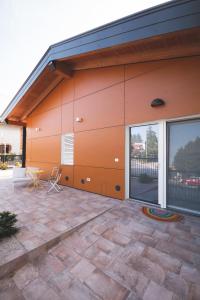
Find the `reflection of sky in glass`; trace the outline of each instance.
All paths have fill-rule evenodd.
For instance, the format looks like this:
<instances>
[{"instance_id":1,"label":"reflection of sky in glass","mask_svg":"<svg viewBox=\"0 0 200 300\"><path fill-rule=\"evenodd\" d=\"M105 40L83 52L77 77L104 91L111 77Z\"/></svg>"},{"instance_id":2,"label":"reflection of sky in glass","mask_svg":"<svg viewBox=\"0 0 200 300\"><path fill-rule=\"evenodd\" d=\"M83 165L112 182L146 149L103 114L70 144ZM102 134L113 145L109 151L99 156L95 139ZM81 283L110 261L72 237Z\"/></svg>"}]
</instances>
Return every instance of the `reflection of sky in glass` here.
<instances>
[{"instance_id":1,"label":"reflection of sky in glass","mask_svg":"<svg viewBox=\"0 0 200 300\"><path fill-rule=\"evenodd\" d=\"M152 131L154 131L158 139L158 125L156 124L150 124L148 125L135 126L131 128L131 136L135 135L140 134L141 138L142 138L142 142L145 143L146 141L146 134L149 127L151 127Z\"/></svg>"},{"instance_id":2,"label":"reflection of sky in glass","mask_svg":"<svg viewBox=\"0 0 200 300\"><path fill-rule=\"evenodd\" d=\"M169 125L170 129L170 148L169 153L170 165L172 165L176 152L182 147L184 147L188 142L193 141L198 137L200 137L200 121L187 121L183 122L179 122L175 123Z\"/></svg>"}]
</instances>

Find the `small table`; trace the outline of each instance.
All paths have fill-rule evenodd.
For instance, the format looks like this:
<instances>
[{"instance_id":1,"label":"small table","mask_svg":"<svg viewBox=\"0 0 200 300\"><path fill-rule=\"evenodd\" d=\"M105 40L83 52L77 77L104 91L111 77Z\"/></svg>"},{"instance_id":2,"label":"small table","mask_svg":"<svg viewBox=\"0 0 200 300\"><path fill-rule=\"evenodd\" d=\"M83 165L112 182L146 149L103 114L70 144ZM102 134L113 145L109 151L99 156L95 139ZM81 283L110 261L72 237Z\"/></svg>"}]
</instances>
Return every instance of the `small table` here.
<instances>
[{"instance_id":1,"label":"small table","mask_svg":"<svg viewBox=\"0 0 200 300\"><path fill-rule=\"evenodd\" d=\"M29 170L29 174L30 174L32 178L32 182L31 184L33 188L34 189L38 189L42 187L41 183L40 182L40 176L43 172L44 174L44 170L39 169L37 170Z\"/></svg>"}]
</instances>

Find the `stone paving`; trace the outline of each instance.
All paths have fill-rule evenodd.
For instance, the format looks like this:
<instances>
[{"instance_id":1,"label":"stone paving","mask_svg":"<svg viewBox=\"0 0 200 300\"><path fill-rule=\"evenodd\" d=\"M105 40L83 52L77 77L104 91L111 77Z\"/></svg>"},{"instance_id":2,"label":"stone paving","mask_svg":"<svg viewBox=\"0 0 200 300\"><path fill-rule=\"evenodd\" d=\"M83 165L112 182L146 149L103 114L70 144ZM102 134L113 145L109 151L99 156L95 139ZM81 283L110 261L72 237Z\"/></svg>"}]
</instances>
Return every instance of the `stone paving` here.
<instances>
[{"instance_id":1,"label":"stone paving","mask_svg":"<svg viewBox=\"0 0 200 300\"><path fill-rule=\"evenodd\" d=\"M174 300L183 299L200 300L200 219L192 216L185 216L183 220L177 223L167 223L155 221L142 214L140 204L133 201L120 202L110 210L89 222L53 247L19 269L11 277L0 280L0 300L6 300L10 299L21 300L25 299L30 300L98 300L119 300L123 299L132 300L136 299L151 300ZM90 196L101 203L101 196L84 193L86 199ZM70 194L77 195L78 191L72 190ZM112 199L106 200L112 202Z\"/></svg>"},{"instance_id":2,"label":"stone paving","mask_svg":"<svg viewBox=\"0 0 200 300\"><path fill-rule=\"evenodd\" d=\"M65 187L62 192L58 193L54 192L47 194L48 187L46 183L43 183L43 189L31 191L29 187L21 185L13 186L12 181L6 172L7 179L0 179L0 211L8 210L16 213L18 217L18 221L17 225L21 230L13 237L0 241L0 278L14 269L22 265L31 258L50 248L53 244L64 238L73 230L111 208L119 203L119 201L105 197Z\"/></svg>"}]
</instances>

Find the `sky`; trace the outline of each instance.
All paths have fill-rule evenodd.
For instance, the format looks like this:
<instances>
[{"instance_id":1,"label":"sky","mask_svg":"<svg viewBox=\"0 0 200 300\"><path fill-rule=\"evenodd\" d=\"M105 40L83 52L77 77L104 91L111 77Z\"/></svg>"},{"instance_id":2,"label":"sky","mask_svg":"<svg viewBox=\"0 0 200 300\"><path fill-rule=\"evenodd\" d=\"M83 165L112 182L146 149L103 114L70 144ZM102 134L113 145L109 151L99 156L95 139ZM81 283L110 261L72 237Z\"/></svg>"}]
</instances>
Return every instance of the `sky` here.
<instances>
[{"instance_id":1,"label":"sky","mask_svg":"<svg viewBox=\"0 0 200 300\"><path fill-rule=\"evenodd\" d=\"M138 1L130 0L73 0L0 0L0 56L1 60L0 65L0 115L12 99L24 82L35 66L51 44L64 40L78 34L123 17L156 5L166 2L166 0L142 0Z\"/></svg>"}]
</instances>

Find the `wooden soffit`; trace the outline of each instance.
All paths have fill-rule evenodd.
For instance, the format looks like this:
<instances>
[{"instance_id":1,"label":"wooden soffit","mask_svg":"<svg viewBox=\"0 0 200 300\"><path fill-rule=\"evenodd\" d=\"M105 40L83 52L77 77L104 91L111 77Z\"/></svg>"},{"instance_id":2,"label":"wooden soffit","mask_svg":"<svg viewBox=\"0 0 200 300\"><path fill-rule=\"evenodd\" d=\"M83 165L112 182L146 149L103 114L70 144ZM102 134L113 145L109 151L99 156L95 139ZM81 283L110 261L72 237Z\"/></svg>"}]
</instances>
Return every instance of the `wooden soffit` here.
<instances>
[{"instance_id":1,"label":"wooden soffit","mask_svg":"<svg viewBox=\"0 0 200 300\"><path fill-rule=\"evenodd\" d=\"M7 118L8 122L13 122L17 123L24 122L27 117L39 104L64 78L70 79L72 75L72 71L69 67L65 62L55 62L51 61L48 65L29 89L24 95L19 102L12 111Z\"/></svg>"},{"instance_id":2,"label":"wooden soffit","mask_svg":"<svg viewBox=\"0 0 200 300\"><path fill-rule=\"evenodd\" d=\"M74 70L78 70L91 68L104 67L108 66L125 64L159 60L164 59L176 58L190 56L200 55L200 27L187 30L174 32L172 33L154 37L149 39L146 39L131 43L125 45L120 47L115 47L91 53L84 55L68 60L68 63L72 64Z\"/></svg>"}]
</instances>

